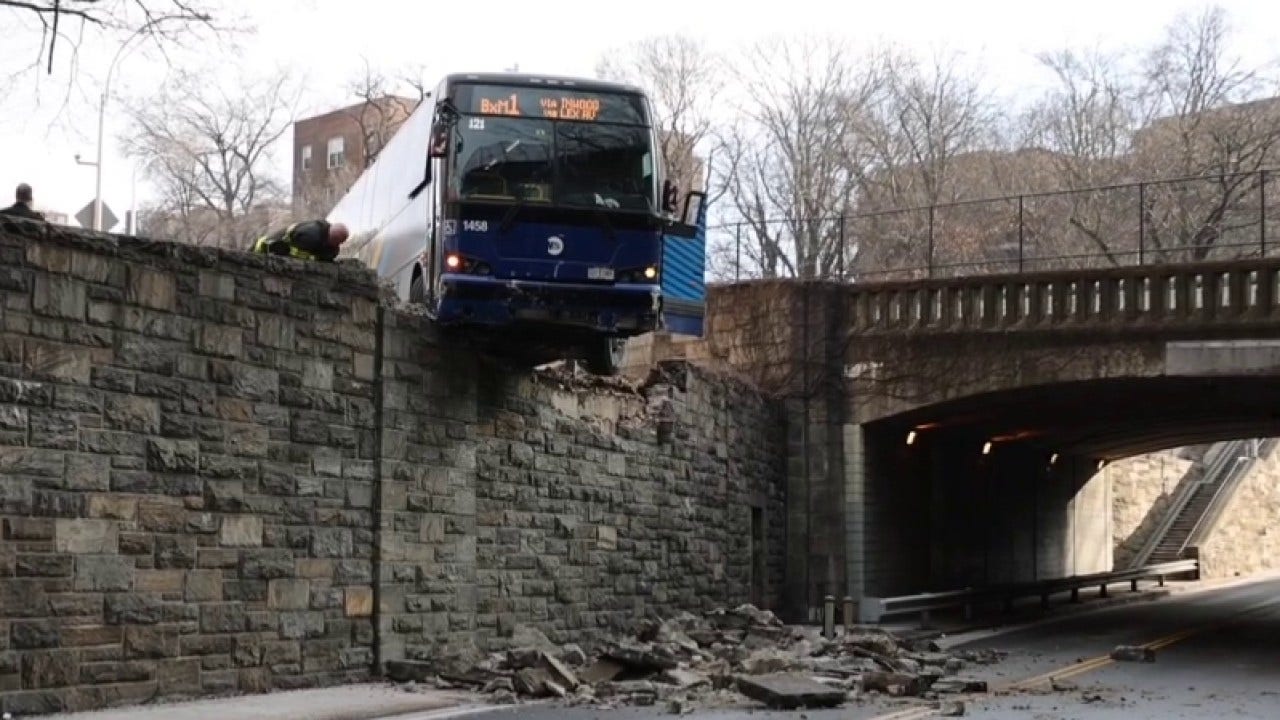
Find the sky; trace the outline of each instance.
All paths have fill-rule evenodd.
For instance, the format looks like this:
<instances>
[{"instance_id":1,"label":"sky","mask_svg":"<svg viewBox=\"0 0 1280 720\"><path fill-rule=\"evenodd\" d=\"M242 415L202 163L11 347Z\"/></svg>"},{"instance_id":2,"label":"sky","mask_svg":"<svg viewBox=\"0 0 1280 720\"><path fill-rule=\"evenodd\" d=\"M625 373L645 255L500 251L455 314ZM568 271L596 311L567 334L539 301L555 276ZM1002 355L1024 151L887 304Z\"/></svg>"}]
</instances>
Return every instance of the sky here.
<instances>
[{"instance_id":1,"label":"sky","mask_svg":"<svg viewBox=\"0 0 1280 720\"><path fill-rule=\"evenodd\" d=\"M679 31L705 40L712 48L727 52L773 35L836 35L856 47L887 41L926 54L941 49L960 52L983 69L991 88L1011 104L1047 80L1034 54L1068 46L1113 49L1151 44L1178 13L1205 7L1191 0L1078 0L1050 2L1019 0L896 0L892 2L795 0L761 4L762 12L743 11L744 3L721 0L648 0L630 3L578 0L463 0L255 0L251 3L227 0L224 6L243 16L256 31L236 38L237 48L207 45L174 52L166 59L135 45L126 48L115 67L105 111L102 175L104 201L123 222L125 210L153 196L145 177L121 152L119 138L128 126L123 102L141 101L177 67L198 70L213 82L232 83L238 74L288 67L303 81L299 117L339 108L353 101L344 87L368 63L391 74L422 66L431 85L444 73L463 71L500 71L517 65L521 72L591 76L599 58L645 36ZM37 207L73 215L94 197L95 168L76 164L75 155L92 161L96 150L98 99L106 71L119 49L119 37L84 36L73 73L66 54L51 75L36 69L21 71L0 98L0 206L8 203L18 182L34 185ZM1222 0L1236 31L1235 46L1248 62L1262 63L1280 55L1280 3L1269 0ZM0 56L0 77L13 74L33 60L40 36L29 23L0 8L0 26L25 28L15 43L9 29ZM292 134L284 134L272 164L287 181Z\"/></svg>"}]
</instances>

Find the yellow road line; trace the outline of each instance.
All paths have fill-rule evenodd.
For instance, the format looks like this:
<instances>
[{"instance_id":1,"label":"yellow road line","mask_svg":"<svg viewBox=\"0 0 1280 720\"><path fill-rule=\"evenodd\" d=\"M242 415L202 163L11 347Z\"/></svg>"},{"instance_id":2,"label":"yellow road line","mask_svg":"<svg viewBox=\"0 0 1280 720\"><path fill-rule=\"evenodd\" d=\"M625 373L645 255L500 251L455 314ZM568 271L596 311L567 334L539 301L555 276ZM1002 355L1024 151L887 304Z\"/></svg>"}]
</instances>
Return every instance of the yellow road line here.
<instances>
[{"instance_id":1,"label":"yellow road line","mask_svg":"<svg viewBox=\"0 0 1280 720\"><path fill-rule=\"evenodd\" d=\"M1103 655L1081 661L1069 666L1028 678L997 688L995 692L1023 690L1057 679L1065 679L1083 674L1116 663L1109 655ZM1174 644L1197 634L1226 627L1240 621L1245 616L1280 603L1280 599L1271 599L1258 602L1224 620L1193 628L1185 629L1136 646L1154 651ZM918 706L874 717L873 720L917 720L931 715L938 710L930 706ZM972 694L968 695L957 695L955 699L970 700L987 696L983 694Z\"/></svg>"}]
</instances>

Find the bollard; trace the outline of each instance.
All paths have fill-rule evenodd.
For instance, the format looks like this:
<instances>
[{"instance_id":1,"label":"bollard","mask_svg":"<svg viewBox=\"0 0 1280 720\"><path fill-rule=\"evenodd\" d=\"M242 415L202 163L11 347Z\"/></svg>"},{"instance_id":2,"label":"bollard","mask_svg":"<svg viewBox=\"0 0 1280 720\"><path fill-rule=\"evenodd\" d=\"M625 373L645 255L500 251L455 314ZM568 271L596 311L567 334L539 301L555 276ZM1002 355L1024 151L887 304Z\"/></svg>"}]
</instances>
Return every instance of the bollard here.
<instances>
[{"instance_id":1,"label":"bollard","mask_svg":"<svg viewBox=\"0 0 1280 720\"><path fill-rule=\"evenodd\" d=\"M845 596L843 599L842 613L844 630L845 636L851 633L854 622L853 614L854 610L853 599L849 596Z\"/></svg>"},{"instance_id":2,"label":"bollard","mask_svg":"<svg viewBox=\"0 0 1280 720\"><path fill-rule=\"evenodd\" d=\"M824 596L823 615L823 636L828 639L834 638L834 625L835 603L834 597L830 595Z\"/></svg>"}]
</instances>

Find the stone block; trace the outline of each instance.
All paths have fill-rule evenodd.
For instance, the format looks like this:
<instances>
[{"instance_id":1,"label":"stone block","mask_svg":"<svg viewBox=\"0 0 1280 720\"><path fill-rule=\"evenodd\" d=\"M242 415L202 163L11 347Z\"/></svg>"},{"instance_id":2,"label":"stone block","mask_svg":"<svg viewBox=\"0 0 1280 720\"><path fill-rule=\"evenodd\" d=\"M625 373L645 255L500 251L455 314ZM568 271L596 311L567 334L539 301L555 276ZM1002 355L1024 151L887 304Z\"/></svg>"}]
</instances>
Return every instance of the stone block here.
<instances>
[{"instance_id":1,"label":"stone block","mask_svg":"<svg viewBox=\"0 0 1280 720\"><path fill-rule=\"evenodd\" d=\"M136 265L128 265L128 283L126 290L126 302L154 309L171 311L175 309L176 287L175 278L171 273L159 271Z\"/></svg>"},{"instance_id":2,"label":"stone block","mask_svg":"<svg viewBox=\"0 0 1280 720\"><path fill-rule=\"evenodd\" d=\"M168 569L164 570L136 570L135 586L136 592L147 593L175 594L183 592L184 578L185 572L180 569Z\"/></svg>"},{"instance_id":3,"label":"stone block","mask_svg":"<svg viewBox=\"0 0 1280 720\"><path fill-rule=\"evenodd\" d=\"M92 591L113 592L126 591L132 588L134 566L130 557L83 555L76 558L76 568L74 586L77 591Z\"/></svg>"},{"instance_id":4,"label":"stone block","mask_svg":"<svg viewBox=\"0 0 1280 720\"><path fill-rule=\"evenodd\" d=\"M354 377L358 380L369 382L373 381L375 377L375 358L372 354L362 353L357 353L354 355L353 366Z\"/></svg>"},{"instance_id":5,"label":"stone block","mask_svg":"<svg viewBox=\"0 0 1280 720\"><path fill-rule=\"evenodd\" d=\"M597 526L597 547L601 550L616 550L618 545L617 532L613 526Z\"/></svg>"},{"instance_id":6,"label":"stone block","mask_svg":"<svg viewBox=\"0 0 1280 720\"><path fill-rule=\"evenodd\" d=\"M107 427L141 433L154 434L160 432L160 405L157 399L125 395L107 395L104 401L104 415Z\"/></svg>"},{"instance_id":7,"label":"stone block","mask_svg":"<svg viewBox=\"0 0 1280 720\"><path fill-rule=\"evenodd\" d=\"M107 623L115 625L142 625L155 624L161 621L164 616L164 605L160 599L153 595L129 594L107 594L105 598L105 619Z\"/></svg>"},{"instance_id":8,"label":"stone block","mask_svg":"<svg viewBox=\"0 0 1280 720\"><path fill-rule=\"evenodd\" d=\"M333 557L340 558L350 557L353 552L353 541L351 531L343 528L314 528L312 532L311 549L312 555L319 558Z\"/></svg>"},{"instance_id":9,"label":"stone block","mask_svg":"<svg viewBox=\"0 0 1280 720\"><path fill-rule=\"evenodd\" d=\"M15 574L20 577L70 577L73 571L73 556L69 555L41 554L17 554L14 570Z\"/></svg>"},{"instance_id":10,"label":"stone block","mask_svg":"<svg viewBox=\"0 0 1280 720\"><path fill-rule=\"evenodd\" d=\"M373 613L373 592L371 587L348 587L344 589L345 593L344 612L347 617L371 617Z\"/></svg>"},{"instance_id":11,"label":"stone block","mask_svg":"<svg viewBox=\"0 0 1280 720\"><path fill-rule=\"evenodd\" d=\"M71 686L78 682L80 656L77 650L51 650L25 653L22 658L22 677L24 687L28 689L39 689Z\"/></svg>"},{"instance_id":12,"label":"stone block","mask_svg":"<svg viewBox=\"0 0 1280 720\"><path fill-rule=\"evenodd\" d=\"M109 553L116 552L118 548L118 531L116 522L105 519L64 519L60 518L55 521L55 548L58 552L82 554L91 553Z\"/></svg>"},{"instance_id":13,"label":"stone block","mask_svg":"<svg viewBox=\"0 0 1280 720\"><path fill-rule=\"evenodd\" d=\"M242 344L244 332L240 327L212 325L205 325L199 328L195 346L199 352L217 357L228 358L236 358L241 356L243 352Z\"/></svg>"},{"instance_id":14,"label":"stone block","mask_svg":"<svg viewBox=\"0 0 1280 720\"><path fill-rule=\"evenodd\" d=\"M154 551L154 536L149 533L119 533L119 552L124 555L129 555L133 556L142 555L152 555Z\"/></svg>"},{"instance_id":15,"label":"stone block","mask_svg":"<svg viewBox=\"0 0 1280 720\"><path fill-rule=\"evenodd\" d=\"M87 306L86 286L81 282L70 278L45 275L37 275L35 279L34 292L32 298L32 308L37 314L73 320L84 320Z\"/></svg>"},{"instance_id":16,"label":"stone block","mask_svg":"<svg viewBox=\"0 0 1280 720\"><path fill-rule=\"evenodd\" d=\"M97 494L89 496L88 503L88 515L92 518L123 520L127 521L134 520L137 515L138 507L138 499L111 494Z\"/></svg>"},{"instance_id":17,"label":"stone block","mask_svg":"<svg viewBox=\"0 0 1280 720\"><path fill-rule=\"evenodd\" d=\"M156 677L161 695L197 695L201 689L201 662L199 658L186 658L182 659L171 659L157 665Z\"/></svg>"},{"instance_id":18,"label":"stone block","mask_svg":"<svg viewBox=\"0 0 1280 720\"><path fill-rule=\"evenodd\" d=\"M65 627L61 629L60 645L64 647L85 647L117 645L122 642L122 630L121 626L101 625L87 625Z\"/></svg>"},{"instance_id":19,"label":"stone block","mask_svg":"<svg viewBox=\"0 0 1280 720\"><path fill-rule=\"evenodd\" d=\"M11 517L4 519L4 538L11 540L45 541L54 539L55 520L51 518L31 518Z\"/></svg>"},{"instance_id":20,"label":"stone block","mask_svg":"<svg viewBox=\"0 0 1280 720\"><path fill-rule=\"evenodd\" d=\"M58 627L51 620L13 620L10 625L10 631L11 647L18 650L49 648L57 647L60 642L60 633Z\"/></svg>"},{"instance_id":21,"label":"stone block","mask_svg":"<svg viewBox=\"0 0 1280 720\"><path fill-rule=\"evenodd\" d=\"M293 350L297 345L297 336L296 325L293 320L275 315L266 315L261 318L257 330L257 343L266 347Z\"/></svg>"},{"instance_id":22,"label":"stone block","mask_svg":"<svg viewBox=\"0 0 1280 720\"><path fill-rule=\"evenodd\" d=\"M268 582L268 608L282 610L305 610L309 607L310 595L310 581L293 579L275 579Z\"/></svg>"},{"instance_id":23,"label":"stone block","mask_svg":"<svg viewBox=\"0 0 1280 720\"><path fill-rule=\"evenodd\" d=\"M247 625L246 611L240 603L218 603L216 604L205 604L200 607L200 631L206 633L234 633L243 632Z\"/></svg>"},{"instance_id":24,"label":"stone block","mask_svg":"<svg viewBox=\"0 0 1280 720\"><path fill-rule=\"evenodd\" d=\"M160 659L177 657L180 653L179 630L177 626L158 625L154 626L134 626L126 627L124 633L125 656L130 659Z\"/></svg>"},{"instance_id":25,"label":"stone block","mask_svg":"<svg viewBox=\"0 0 1280 720\"><path fill-rule=\"evenodd\" d=\"M91 382L92 355L82 347L28 340L24 351L24 364L33 379L49 380L78 385L87 385Z\"/></svg>"},{"instance_id":26,"label":"stone block","mask_svg":"<svg viewBox=\"0 0 1280 720\"><path fill-rule=\"evenodd\" d=\"M66 486L67 490L92 491L106 491L110 489L110 459L105 456L82 454L67 454L66 459Z\"/></svg>"},{"instance_id":27,"label":"stone block","mask_svg":"<svg viewBox=\"0 0 1280 720\"><path fill-rule=\"evenodd\" d=\"M187 512L182 505L168 502L159 502L143 500L138 504L138 523L142 529L154 532L165 533L172 533L181 532L184 528L186 520Z\"/></svg>"},{"instance_id":28,"label":"stone block","mask_svg":"<svg viewBox=\"0 0 1280 720\"><path fill-rule=\"evenodd\" d=\"M222 599L223 587L223 579L221 570L191 570L186 573L184 598L186 602L203 602L218 601Z\"/></svg>"},{"instance_id":29,"label":"stone block","mask_svg":"<svg viewBox=\"0 0 1280 720\"><path fill-rule=\"evenodd\" d=\"M197 558L197 545L196 538L191 536L157 536L155 540L155 567L163 569L195 569Z\"/></svg>"},{"instance_id":30,"label":"stone block","mask_svg":"<svg viewBox=\"0 0 1280 720\"><path fill-rule=\"evenodd\" d=\"M284 612L280 614L280 636L285 639L313 639L323 637L325 632L324 612L295 611L293 612Z\"/></svg>"},{"instance_id":31,"label":"stone block","mask_svg":"<svg viewBox=\"0 0 1280 720\"><path fill-rule=\"evenodd\" d=\"M226 274L212 271L203 270L199 272L198 285L198 292L200 296L221 300L230 301L235 299L236 286L234 277Z\"/></svg>"},{"instance_id":32,"label":"stone block","mask_svg":"<svg viewBox=\"0 0 1280 720\"><path fill-rule=\"evenodd\" d=\"M296 561L296 575L301 578L308 579L329 579L334 577L335 567L335 561L330 559L302 558Z\"/></svg>"},{"instance_id":33,"label":"stone block","mask_svg":"<svg viewBox=\"0 0 1280 720\"><path fill-rule=\"evenodd\" d=\"M261 547L263 538L263 521L260 517L245 515L227 516L223 518L219 539L221 545L229 547Z\"/></svg>"},{"instance_id":34,"label":"stone block","mask_svg":"<svg viewBox=\"0 0 1280 720\"><path fill-rule=\"evenodd\" d=\"M200 466L199 444L195 441L187 440L173 440L162 438L150 438L147 442L147 469L155 471L169 473L194 473L198 471Z\"/></svg>"}]
</instances>

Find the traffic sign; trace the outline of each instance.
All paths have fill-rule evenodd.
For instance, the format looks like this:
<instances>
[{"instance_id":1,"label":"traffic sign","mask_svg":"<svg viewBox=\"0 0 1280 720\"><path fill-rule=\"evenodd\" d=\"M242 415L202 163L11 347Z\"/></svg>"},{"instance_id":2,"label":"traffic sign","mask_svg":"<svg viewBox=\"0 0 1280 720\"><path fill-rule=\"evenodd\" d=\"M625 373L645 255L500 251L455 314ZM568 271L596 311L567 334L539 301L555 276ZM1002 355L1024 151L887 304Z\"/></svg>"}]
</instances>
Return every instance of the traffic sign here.
<instances>
[{"instance_id":1,"label":"traffic sign","mask_svg":"<svg viewBox=\"0 0 1280 720\"><path fill-rule=\"evenodd\" d=\"M91 200L78 212L74 216L83 228L92 228L93 224L94 210L94 202ZM102 204L102 231L110 231L118 223L118 219L111 211L104 201Z\"/></svg>"}]
</instances>

